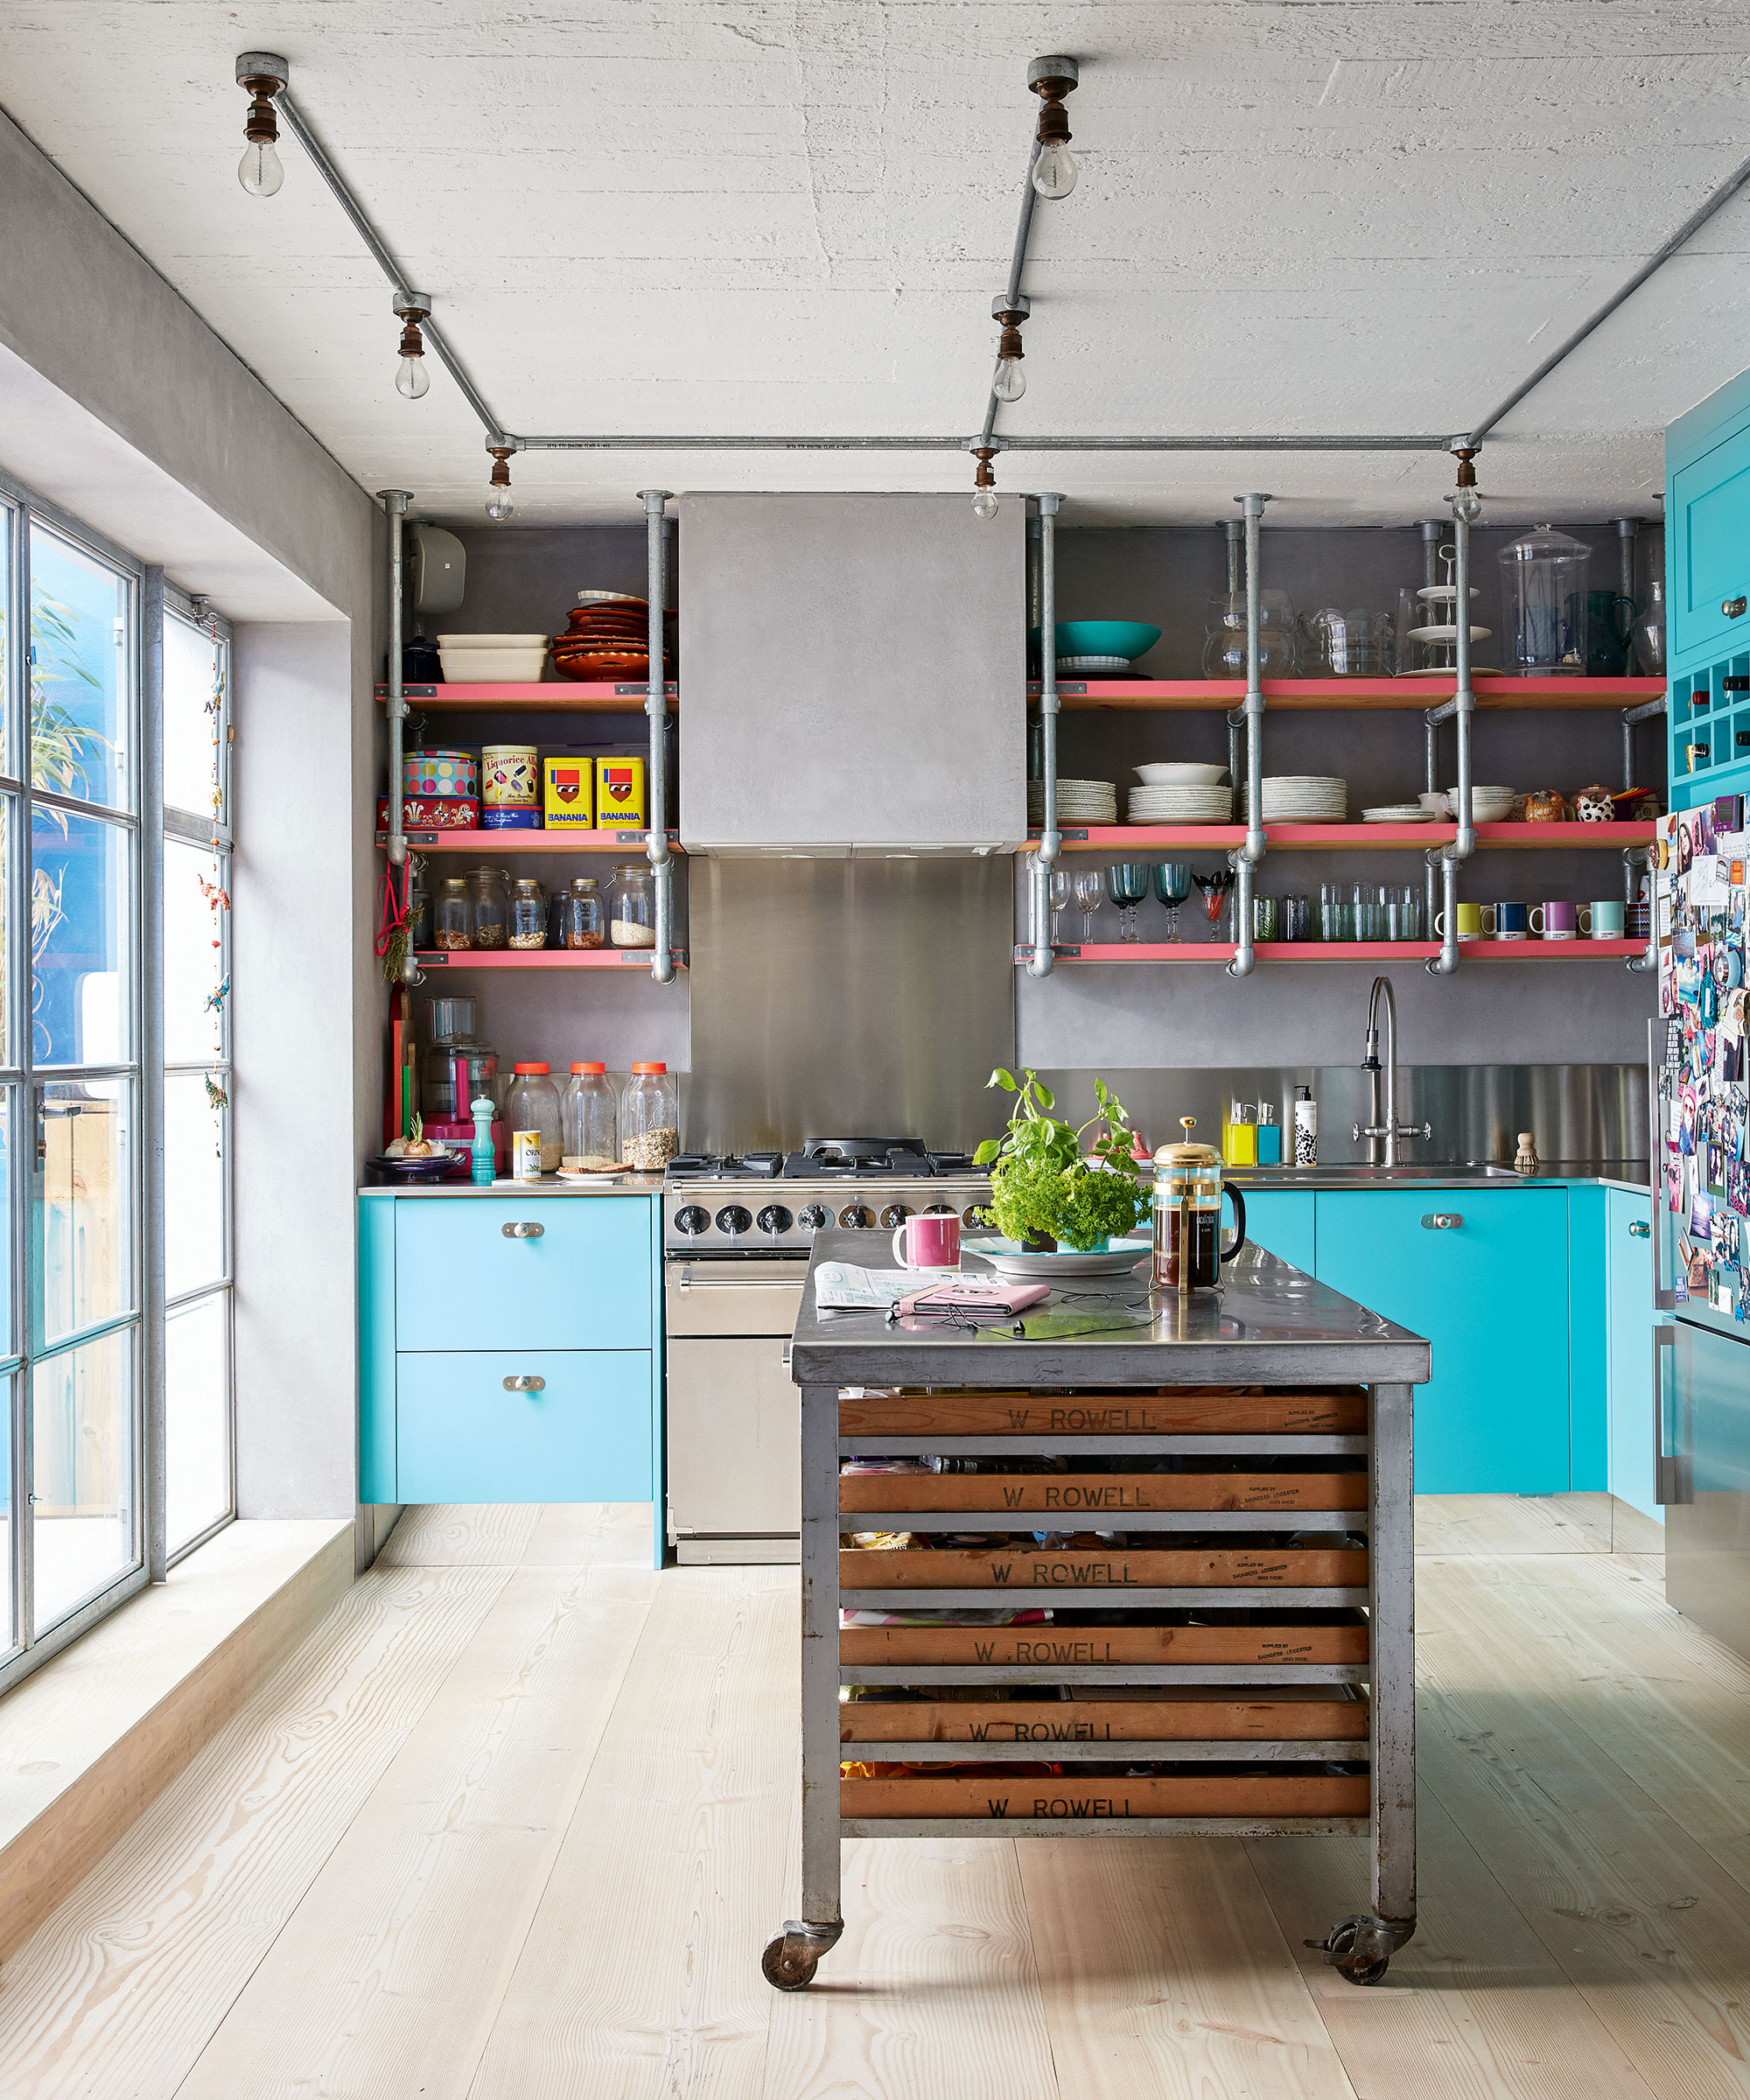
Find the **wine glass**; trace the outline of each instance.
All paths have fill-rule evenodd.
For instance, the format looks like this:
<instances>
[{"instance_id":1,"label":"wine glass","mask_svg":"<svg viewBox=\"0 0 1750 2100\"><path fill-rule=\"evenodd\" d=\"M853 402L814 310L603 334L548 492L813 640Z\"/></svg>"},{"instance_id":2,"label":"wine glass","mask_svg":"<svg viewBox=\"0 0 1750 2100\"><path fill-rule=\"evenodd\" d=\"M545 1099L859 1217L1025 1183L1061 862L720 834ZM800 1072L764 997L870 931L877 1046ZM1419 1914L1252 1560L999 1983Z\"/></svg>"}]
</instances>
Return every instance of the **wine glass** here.
<instances>
[{"instance_id":1,"label":"wine glass","mask_svg":"<svg viewBox=\"0 0 1750 2100\"><path fill-rule=\"evenodd\" d=\"M1050 939L1054 946L1059 942L1060 915L1069 904L1071 894L1071 882L1068 874L1060 869L1054 869L1049 878L1049 904L1051 914Z\"/></svg>"},{"instance_id":2,"label":"wine glass","mask_svg":"<svg viewBox=\"0 0 1750 2100\"><path fill-rule=\"evenodd\" d=\"M1177 943L1179 937L1179 907L1189 895L1191 887L1191 869L1186 864L1159 864L1152 871L1153 892L1166 910L1166 940L1169 944Z\"/></svg>"},{"instance_id":3,"label":"wine glass","mask_svg":"<svg viewBox=\"0 0 1750 2100\"><path fill-rule=\"evenodd\" d=\"M1084 946L1091 943L1093 919L1104 894L1103 878L1098 868L1084 868L1077 871L1073 879L1074 897L1083 920L1082 942Z\"/></svg>"},{"instance_id":4,"label":"wine glass","mask_svg":"<svg viewBox=\"0 0 1750 2100\"><path fill-rule=\"evenodd\" d=\"M1121 910L1121 942L1137 942L1137 908L1150 892L1151 870L1147 864L1119 864L1108 866L1105 871L1105 889L1110 900Z\"/></svg>"},{"instance_id":5,"label":"wine glass","mask_svg":"<svg viewBox=\"0 0 1750 2100\"><path fill-rule=\"evenodd\" d=\"M1224 937L1219 925L1236 880L1236 871L1229 867L1216 870L1208 874L1194 873L1192 878L1204 900L1206 914L1211 928L1216 929L1211 937L1218 940Z\"/></svg>"}]
</instances>

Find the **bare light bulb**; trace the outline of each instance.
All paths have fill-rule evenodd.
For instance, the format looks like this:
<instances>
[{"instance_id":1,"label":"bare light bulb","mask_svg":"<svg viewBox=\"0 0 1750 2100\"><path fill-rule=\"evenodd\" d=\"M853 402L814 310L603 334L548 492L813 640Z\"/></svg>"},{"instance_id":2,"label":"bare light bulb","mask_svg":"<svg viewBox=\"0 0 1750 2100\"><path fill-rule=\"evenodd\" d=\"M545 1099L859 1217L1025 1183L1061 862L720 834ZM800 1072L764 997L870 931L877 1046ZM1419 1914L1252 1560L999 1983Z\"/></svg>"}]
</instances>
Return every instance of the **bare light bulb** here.
<instances>
[{"instance_id":1,"label":"bare light bulb","mask_svg":"<svg viewBox=\"0 0 1750 2100\"><path fill-rule=\"evenodd\" d=\"M252 142L247 144L238 166L239 180L244 190L252 196L264 198L276 194L284 181L284 168L274 145L269 142Z\"/></svg>"},{"instance_id":2,"label":"bare light bulb","mask_svg":"<svg viewBox=\"0 0 1750 2100\"><path fill-rule=\"evenodd\" d=\"M1467 523L1474 523L1481 514L1482 506L1479 493L1473 487L1466 486L1455 491L1450 500L1455 518L1461 518Z\"/></svg>"},{"instance_id":3,"label":"bare light bulb","mask_svg":"<svg viewBox=\"0 0 1750 2100\"><path fill-rule=\"evenodd\" d=\"M988 521L998 514L998 505L997 493L993 489L984 488L977 491L973 499L971 507L974 515L982 521Z\"/></svg>"},{"instance_id":4,"label":"bare light bulb","mask_svg":"<svg viewBox=\"0 0 1750 2100\"><path fill-rule=\"evenodd\" d=\"M1079 171L1075 159L1067 144L1054 142L1042 145L1034 163L1032 179L1037 193L1051 200L1067 197L1075 186Z\"/></svg>"},{"instance_id":5,"label":"bare light bulb","mask_svg":"<svg viewBox=\"0 0 1750 2100\"><path fill-rule=\"evenodd\" d=\"M991 392L998 400L1006 403L1012 403L1020 399L1026 392L1026 380L1024 368L1019 359L999 357L996 364Z\"/></svg>"},{"instance_id":6,"label":"bare light bulb","mask_svg":"<svg viewBox=\"0 0 1750 2100\"><path fill-rule=\"evenodd\" d=\"M399 361L396 382L398 393L406 399L416 400L424 396L430 387L430 376L425 368L424 357L402 356Z\"/></svg>"},{"instance_id":7,"label":"bare light bulb","mask_svg":"<svg viewBox=\"0 0 1750 2100\"><path fill-rule=\"evenodd\" d=\"M513 514L514 505L508 494L495 492L486 507L486 514L494 522L502 522Z\"/></svg>"}]
</instances>

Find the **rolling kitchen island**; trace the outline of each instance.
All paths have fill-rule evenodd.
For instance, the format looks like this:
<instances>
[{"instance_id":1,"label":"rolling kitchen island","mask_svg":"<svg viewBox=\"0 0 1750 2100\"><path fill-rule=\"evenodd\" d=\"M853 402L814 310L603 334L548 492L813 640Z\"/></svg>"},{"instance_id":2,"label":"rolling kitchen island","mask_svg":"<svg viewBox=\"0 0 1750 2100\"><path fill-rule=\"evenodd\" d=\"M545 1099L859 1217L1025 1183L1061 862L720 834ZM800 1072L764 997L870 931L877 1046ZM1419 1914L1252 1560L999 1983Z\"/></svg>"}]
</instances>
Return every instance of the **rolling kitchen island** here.
<instances>
[{"instance_id":1,"label":"rolling kitchen island","mask_svg":"<svg viewBox=\"0 0 1750 2100\"><path fill-rule=\"evenodd\" d=\"M1370 1834L1373 1908L1334 1924L1326 1956L1352 1982L1376 1983L1415 1927L1412 1387L1430 1377L1430 1345L1266 1253L1246 1250L1215 1292L1150 1292L1143 1268L1102 1295L1068 1292L1035 1312L1129 1312L1135 1325L1047 1340L815 1308L814 1278L823 1260L885 1267L867 1233L821 1232L790 1352L802 1409L802 1912L764 1950L764 1974L779 1989L802 1989L842 1931L839 1843L844 1837ZM858 1458L912 1462L904 1471L841 1470ZM912 1621L841 1627L841 1603L869 1619ZM842 1547L841 1533L911 1544Z\"/></svg>"}]
</instances>

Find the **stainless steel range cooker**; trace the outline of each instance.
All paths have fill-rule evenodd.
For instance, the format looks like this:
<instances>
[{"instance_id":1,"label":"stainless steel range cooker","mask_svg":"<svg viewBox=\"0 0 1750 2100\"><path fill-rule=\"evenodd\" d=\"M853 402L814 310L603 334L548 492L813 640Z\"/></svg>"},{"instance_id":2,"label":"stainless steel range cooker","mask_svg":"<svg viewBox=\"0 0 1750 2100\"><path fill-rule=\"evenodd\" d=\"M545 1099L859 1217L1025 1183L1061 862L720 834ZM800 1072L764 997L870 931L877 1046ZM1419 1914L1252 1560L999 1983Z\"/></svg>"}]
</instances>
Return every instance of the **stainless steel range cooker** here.
<instances>
[{"instance_id":1,"label":"stainless steel range cooker","mask_svg":"<svg viewBox=\"0 0 1750 2100\"><path fill-rule=\"evenodd\" d=\"M800 1152L677 1157L666 1170L663 1208L668 1392L668 1530L682 1564L798 1560L800 1539L800 1396L788 1375L788 1357L814 1233L830 1225L878 1233L871 1257L884 1254L893 1229L914 1211L955 1211L973 1228L990 1192L989 1178L963 1155L930 1151L917 1139L808 1139Z\"/></svg>"}]
</instances>

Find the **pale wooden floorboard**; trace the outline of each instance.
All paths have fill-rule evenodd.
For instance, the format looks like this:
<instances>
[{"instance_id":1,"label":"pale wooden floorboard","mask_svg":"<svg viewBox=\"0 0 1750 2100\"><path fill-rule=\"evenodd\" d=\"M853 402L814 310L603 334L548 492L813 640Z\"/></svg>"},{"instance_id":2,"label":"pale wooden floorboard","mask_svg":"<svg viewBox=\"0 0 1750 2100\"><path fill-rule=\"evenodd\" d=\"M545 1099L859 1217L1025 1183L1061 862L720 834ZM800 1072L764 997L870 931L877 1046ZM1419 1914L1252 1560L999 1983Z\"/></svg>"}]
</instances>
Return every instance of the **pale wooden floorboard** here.
<instances>
[{"instance_id":1,"label":"pale wooden floorboard","mask_svg":"<svg viewBox=\"0 0 1750 2100\"><path fill-rule=\"evenodd\" d=\"M1612 1550L1616 1555L1636 1554L1657 1555L1662 1564L1664 1547L1664 1524L1618 1498L1613 1498L1612 1519L1613 1522Z\"/></svg>"},{"instance_id":2,"label":"pale wooden floorboard","mask_svg":"<svg viewBox=\"0 0 1750 2100\"><path fill-rule=\"evenodd\" d=\"M1276 2100L1355 2100L1355 2091L1239 1840L1164 1840L1120 1843L1046 1839L1016 1844L1053 2061L1062 2093L1096 2100L1128 2100L1139 2094L1178 2100L1242 2100L1265 2093Z\"/></svg>"},{"instance_id":3,"label":"pale wooden floorboard","mask_svg":"<svg viewBox=\"0 0 1750 2100\"><path fill-rule=\"evenodd\" d=\"M659 1578L647 1570L638 1601L593 1594L589 1569L527 1567L514 1570L450 1674L178 2091L178 2100L289 2100L306 2093L453 2100L466 2093L623 1679Z\"/></svg>"},{"instance_id":4,"label":"pale wooden floorboard","mask_svg":"<svg viewBox=\"0 0 1750 2100\"><path fill-rule=\"evenodd\" d=\"M470 2091L474 2100L653 2100L696 2092L718 2100L757 2100L763 2081L772 1992L759 1971L759 1950L774 1926L795 1779L800 1587L796 1569L668 1570L660 1578L642 1640L582 1794Z\"/></svg>"},{"instance_id":5,"label":"pale wooden floorboard","mask_svg":"<svg viewBox=\"0 0 1750 2100\"><path fill-rule=\"evenodd\" d=\"M150 2100L173 2094L440 1685L507 1579L500 1569L388 1569L361 1578L310 1638L249 1700L0 1970L0 2054L6 2100Z\"/></svg>"},{"instance_id":6,"label":"pale wooden floorboard","mask_svg":"<svg viewBox=\"0 0 1750 2100\"><path fill-rule=\"evenodd\" d=\"M1416 1550L1418 1556L1494 1555L1521 1553L1609 1553L1612 1550L1612 1497L1600 1494L1581 1493L1545 1496L1486 1495L1418 1495L1416 1499Z\"/></svg>"}]
</instances>

